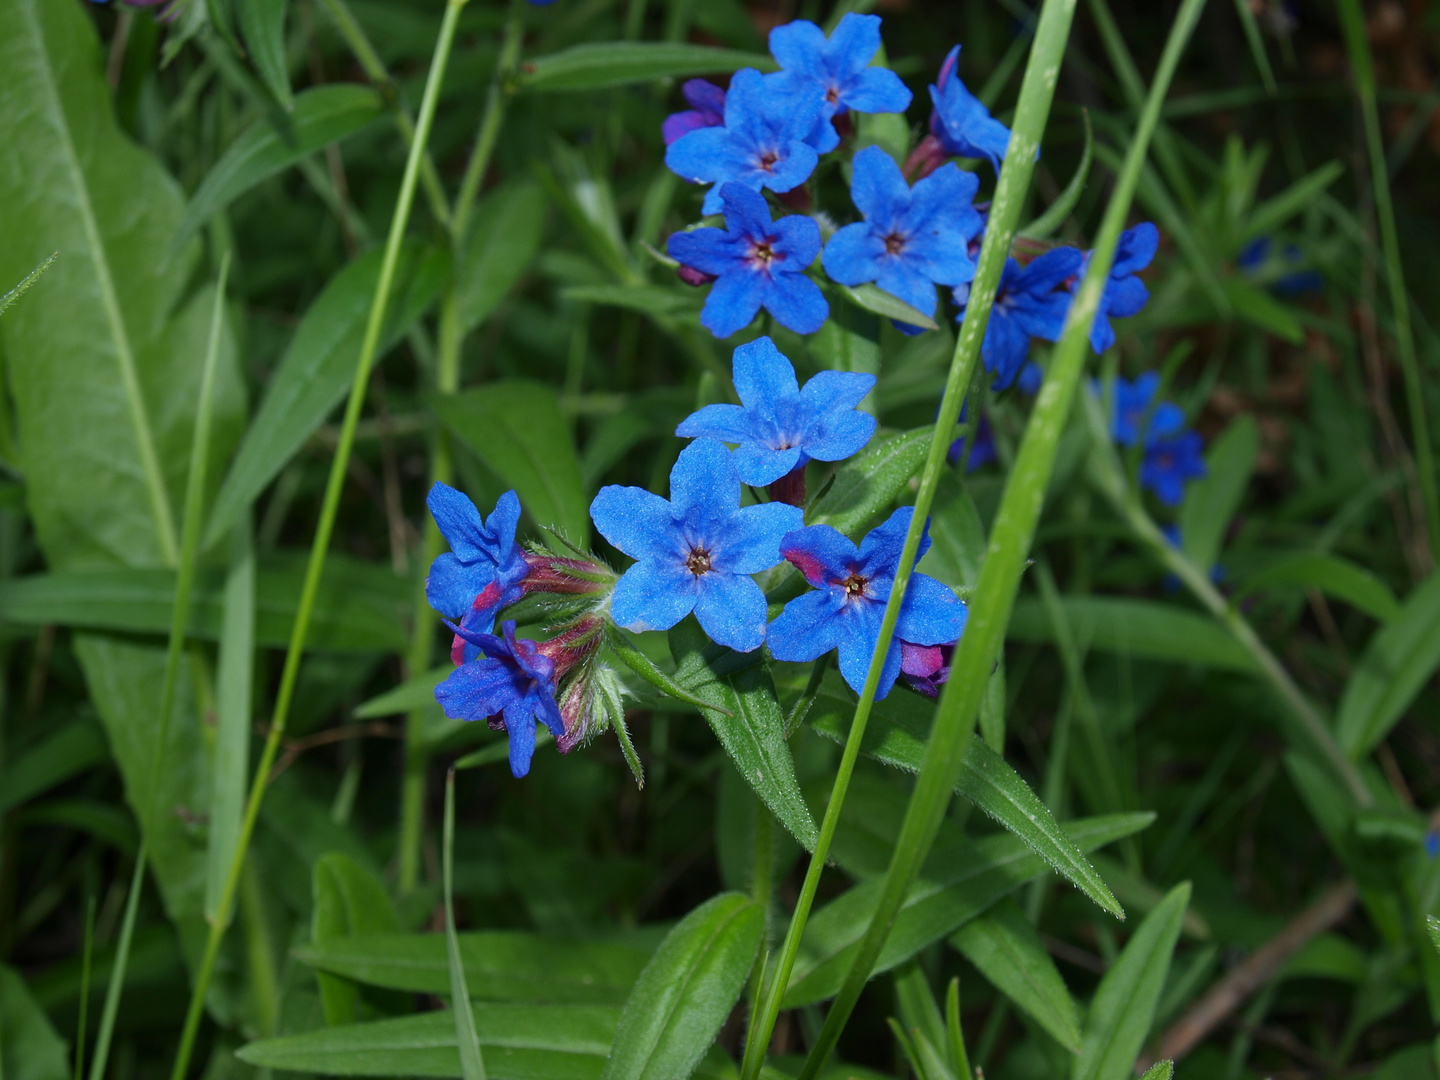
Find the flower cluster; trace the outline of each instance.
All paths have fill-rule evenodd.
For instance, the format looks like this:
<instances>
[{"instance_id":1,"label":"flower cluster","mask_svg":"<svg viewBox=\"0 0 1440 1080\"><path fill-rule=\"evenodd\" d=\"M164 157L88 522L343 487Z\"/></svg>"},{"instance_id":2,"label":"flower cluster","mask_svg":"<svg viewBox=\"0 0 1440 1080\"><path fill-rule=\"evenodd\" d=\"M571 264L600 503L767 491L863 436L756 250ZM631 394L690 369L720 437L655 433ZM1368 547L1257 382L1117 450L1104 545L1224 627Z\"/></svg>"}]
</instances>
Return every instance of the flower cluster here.
<instances>
[{"instance_id":1,"label":"flower cluster","mask_svg":"<svg viewBox=\"0 0 1440 1080\"><path fill-rule=\"evenodd\" d=\"M1199 433L1186 428L1184 412L1174 403L1155 400L1161 379L1157 373L1147 372L1132 381L1121 378L1115 379L1112 398L1108 403L1111 436L1120 447L1141 447L1142 453L1139 477L1142 487L1150 489L1167 506L1178 506L1183 499L1186 483L1208 475L1203 453L1203 440ZM1094 383L1091 388L1100 393L1099 383Z\"/></svg>"}]
</instances>

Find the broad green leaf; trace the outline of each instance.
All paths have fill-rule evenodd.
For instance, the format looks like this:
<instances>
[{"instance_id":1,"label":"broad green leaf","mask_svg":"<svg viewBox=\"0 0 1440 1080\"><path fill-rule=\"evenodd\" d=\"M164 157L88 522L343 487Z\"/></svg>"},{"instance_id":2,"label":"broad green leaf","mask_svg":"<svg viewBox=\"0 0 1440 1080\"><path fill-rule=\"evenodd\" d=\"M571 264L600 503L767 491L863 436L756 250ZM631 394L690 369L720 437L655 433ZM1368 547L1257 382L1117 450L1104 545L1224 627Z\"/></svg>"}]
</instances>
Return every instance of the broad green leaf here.
<instances>
[{"instance_id":1,"label":"broad green leaf","mask_svg":"<svg viewBox=\"0 0 1440 1080\"><path fill-rule=\"evenodd\" d=\"M352 380L384 253L376 248L357 258L335 275L308 308L272 376L265 395L215 500L207 530L206 545L212 544L230 531L245 510L310 438L345 395ZM441 251L410 242L401 249L386 323L377 359L414 324L437 297L448 272L448 259Z\"/></svg>"},{"instance_id":2,"label":"broad green leaf","mask_svg":"<svg viewBox=\"0 0 1440 1080\"><path fill-rule=\"evenodd\" d=\"M841 467L828 487L813 502L807 514L808 524L828 524L843 533L851 533L893 504L913 475L923 466L934 428L928 426L874 441L860 454Z\"/></svg>"},{"instance_id":3,"label":"broad green leaf","mask_svg":"<svg viewBox=\"0 0 1440 1080\"><path fill-rule=\"evenodd\" d=\"M1206 574L1218 561L1226 531L1239 508L1251 478L1259 448L1258 428L1253 418L1246 416L1236 420L1214 441L1206 455L1208 475L1190 485L1182 505L1179 524L1182 547L1187 557Z\"/></svg>"},{"instance_id":4,"label":"broad green leaf","mask_svg":"<svg viewBox=\"0 0 1440 1080\"><path fill-rule=\"evenodd\" d=\"M474 329L489 316L526 272L539 249L544 223L546 199L542 188L531 180L517 179L508 182L488 193L475 204L463 249L455 267L455 288L462 326L467 330Z\"/></svg>"},{"instance_id":5,"label":"broad green leaf","mask_svg":"<svg viewBox=\"0 0 1440 1080\"><path fill-rule=\"evenodd\" d=\"M46 824L57 825L87 833L132 857L138 848L139 836L134 817L129 811L112 803L91 799L76 798L39 802L26 807L17 814L15 820L21 824Z\"/></svg>"},{"instance_id":6,"label":"broad green leaf","mask_svg":"<svg viewBox=\"0 0 1440 1080\"><path fill-rule=\"evenodd\" d=\"M312 878L313 904L310 938L314 944L367 935L398 933L400 928L396 914L382 883L369 871L343 853L331 852L315 862ZM355 1022L358 1017L358 991L352 981L317 970L317 979L326 1021L331 1026Z\"/></svg>"},{"instance_id":7,"label":"broad green leaf","mask_svg":"<svg viewBox=\"0 0 1440 1080\"><path fill-rule=\"evenodd\" d=\"M103 732L91 721L76 720L64 725L50 735L12 757L0 772L0 815L37 795L107 759L108 750Z\"/></svg>"},{"instance_id":8,"label":"broad green leaf","mask_svg":"<svg viewBox=\"0 0 1440 1080\"><path fill-rule=\"evenodd\" d=\"M0 582L0 618L23 625L58 624L85 628L159 634L168 630L175 576L167 570L115 570L36 575ZM316 649L403 651L406 639L404 623L412 599L409 584L385 569L339 555L328 558L319 590L308 643ZM263 646L284 646L290 637L303 573L304 559L287 554L265 560L256 582L255 642ZM223 580L214 570L198 574L193 597L191 634L217 640L224 625Z\"/></svg>"},{"instance_id":9,"label":"broad green leaf","mask_svg":"<svg viewBox=\"0 0 1440 1080\"><path fill-rule=\"evenodd\" d=\"M1090 647L1139 658L1200 665L1225 670L1253 673L1260 671L1254 658L1212 619L1171 604L1135 599L1101 596L1064 596L1061 601L1075 640ZM1053 629L1041 600L1034 598L1017 599L1007 632L1011 640L1046 643L1053 640Z\"/></svg>"},{"instance_id":10,"label":"broad green leaf","mask_svg":"<svg viewBox=\"0 0 1440 1080\"><path fill-rule=\"evenodd\" d=\"M600 1004L623 1000L648 959L648 953L625 945L551 938L516 931L460 932L458 940L470 995L483 1000ZM449 994L445 939L443 934L393 935L370 934L316 942L296 949L295 956L309 966L365 984L418 993Z\"/></svg>"},{"instance_id":11,"label":"broad green leaf","mask_svg":"<svg viewBox=\"0 0 1440 1080\"><path fill-rule=\"evenodd\" d=\"M354 83L339 83L306 90L297 95L282 130L272 118L262 117L236 139L202 181L170 239L175 248L185 243L212 217L249 189L332 143L351 136L381 116L384 107L379 92ZM255 3L272 4L277 0L248 0Z\"/></svg>"},{"instance_id":12,"label":"broad green leaf","mask_svg":"<svg viewBox=\"0 0 1440 1080\"><path fill-rule=\"evenodd\" d=\"M947 471L941 475L930 517L931 549L917 566L921 571L929 574L954 589L972 590L978 580L979 570L985 555L985 538L984 529L973 500L956 476Z\"/></svg>"},{"instance_id":13,"label":"broad green leaf","mask_svg":"<svg viewBox=\"0 0 1440 1080\"><path fill-rule=\"evenodd\" d=\"M581 484L579 466L568 424L561 413L555 391L546 384L521 380L503 380L438 400L438 411L447 424L507 486L514 487L528 516L539 525L555 525L574 543L584 547L589 537L588 502Z\"/></svg>"},{"instance_id":14,"label":"broad green leaf","mask_svg":"<svg viewBox=\"0 0 1440 1080\"><path fill-rule=\"evenodd\" d=\"M235 1053L242 1061L258 1067L335 1076L461 1077L454 1023L446 1011L441 1011L324 1029L249 1043ZM598 1080L619 1019L619 1008L594 1005L527 1005L481 1004L472 1007L480 1047L492 1073L507 1080Z\"/></svg>"},{"instance_id":15,"label":"broad green leaf","mask_svg":"<svg viewBox=\"0 0 1440 1080\"><path fill-rule=\"evenodd\" d=\"M239 24L251 59L269 90L287 111L293 110L295 104L290 85L286 52L285 19L287 0L234 0L239 18Z\"/></svg>"},{"instance_id":16,"label":"broad green leaf","mask_svg":"<svg viewBox=\"0 0 1440 1080\"><path fill-rule=\"evenodd\" d=\"M617 657L635 674L665 694L698 708L705 708L709 703L692 693L658 668L628 637L623 631L611 624L607 624L605 637L607 644Z\"/></svg>"},{"instance_id":17,"label":"broad green leaf","mask_svg":"<svg viewBox=\"0 0 1440 1080\"><path fill-rule=\"evenodd\" d=\"M1099 985L1086 1019L1083 1048L1072 1069L1071 1080L1125 1080L1133 1075L1136 1059L1149 1033L1191 893L1189 882L1177 885L1141 923Z\"/></svg>"},{"instance_id":18,"label":"broad green leaf","mask_svg":"<svg viewBox=\"0 0 1440 1080\"><path fill-rule=\"evenodd\" d=\"M1343 750L1354 760L1360 760L1389 733L1440 663L1440 574L1432 574L1407 597L1398 616L1376 631L1346 685L1337 712L1337 736Z\"/></svg>"},{"instance_id":19,"label":"broad green leaf","mask_svg":"<svg viewBox=\"0 0 1440 1080\"><path fill-rule=\"evenodd\" d=\"M921 877L906 897L872 973L883 973L950 933L1044 870L1045 864L1016 837L1002 833L934 852ZM876 907L884 879L876 878L856 886L814 913L807 925L783 1004L788 1008L823 1000L837 993ZM1102 846L1146 827L1154 818L1149 814L1120 814L1083 819L1063 825L1068 838L1084 852Z\"/></svg>"},{"instance_id":20,"label":"broad green leaf","mask_svg":"<svg viewBox=\"0 0 1440 1080\"><path fill-rule=\"evenodd\" d=\"M970 740L956 791L1024 842L1036 854L1105 910L1122 919L1125 914L1106 884L1037 795L1008 764L980 739ZM927 701L901 691L894 691L875 705L860 751L883 763L915 774L920 771L934 709ZM837 672L828 672L805 720L815 731L842 744L847 737L856 699Z\"/></svg>"},{"instance_id":21,"label":"broad green leaf","mask_svg":"<svg viewBox=\"0 0 1440 1080\"><path fill-rule=\"evenodd\" d=\"M521 63L516 85L523 91L576 91L593 90L662 78L726 73L749 67L765 71L775 71L777 64L767 55L684 43L610 41L576 45L556 53Z\"/></svg>"},{"instance_id":22,"label":"broad green leaf","mask_svg":"<svg viewBox=\"0 0 1440 1080\"><path fill-rule=\"evenodd\" d=\"M603 1076L604 1080L667 1080L689 1076L715 1039L743 989L759 948L765 919L762 906L740 893L722 893L696 908L667 935L637 981L623 1009Z\"/></svg>"},{"instance_id":23,"label":"broad green leaf","mask_svg":"<svg viewBox=\"0 0 1440 1080\"><path fill-rule=\"evenodd\" d=\"M1371 615L1381 622L1390 622L1400 616L1401 608L1393 593L1385 583L1367 569L1339 556L1313 552L1302 552L1284 556L1243 581L1235 599L1259 589L1275 585L1290 585L1314 588Z\"/></svg>"},{"instance_id":24,"label":"broad green leaf","mask_svg":"<svg viewBox=\"0 0 1440 1080\"><path fill-rule=\"evenodd\" d=\"M776 818L808 850L813 850L819 832L801 794L790 749L785 738L785 714L779 704L770 674L756 654L740 654L709 642L691 616L670 631L670 647L677 664L676 682L712 706L701 711L737 768Z\"/></svg>"},{"instance_id":25,"label":"broad green leaf","mask_svg":"<svg viewBox=\"0 0 1440 1080\"><path fill-rule=\"evenodd\" d=\"M7 1080L69 1080L70 1075L66 1043L60 1037L45 1014L31 996L20 974L8 966L0 965L0 1076Z\"/></svg>"},{"instance_id":26,"label":"broad green leaf","mask_svg":"<svg viewBox=\"0 0 1440 1080\"><path fill-rule=\"evenodd\" d=\"M939 330L938 326L932 318L893 295L872 284L863 284L858 286L836 286L837 290L856 306L879 315L927 330Z\"/></svg>"},{"instance_id":27,"label":"broad green leaf","mask_svg":"<svg viewBox=\"0 0 1440 1080\"><path fill-rule=\"evenodd\" d=\"M949 939L951 944L968 958L993 985L1033 1018L1063 1046L1075 1053L1081 1050L1081 1032L1074 1004L1064 983L1037 932L1016 902L1008 897L977 918L965 924Z\"/></svg>"}]
</instances>

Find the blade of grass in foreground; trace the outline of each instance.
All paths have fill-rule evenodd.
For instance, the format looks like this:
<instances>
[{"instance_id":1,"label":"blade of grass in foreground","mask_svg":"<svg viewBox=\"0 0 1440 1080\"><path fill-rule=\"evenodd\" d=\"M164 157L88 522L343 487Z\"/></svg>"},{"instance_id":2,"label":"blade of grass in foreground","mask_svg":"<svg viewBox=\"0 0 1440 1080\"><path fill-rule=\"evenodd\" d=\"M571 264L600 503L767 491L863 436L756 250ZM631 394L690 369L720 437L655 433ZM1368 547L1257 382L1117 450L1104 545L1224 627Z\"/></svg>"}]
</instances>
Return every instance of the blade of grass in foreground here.
<instances>
[{"instance_id":1,"label":"blade of grass in foreground","mask_svg":"<svg viewBox=\"0 0 1440 1080\"><path fill-rule=\"evenodd\" d=\"M1100 302L1116 248L1168 86L1206 0L1185 0L1174 20L1166 46L1102 224L1085 277L1079 287L1004 492L970 610L964 640L942 694L921 774L916 782L875 913L845 981L810 1052L800 1080L811 1080L825 1062L861 993L897 913L931 847L950 800L993 663L1003 647L1004 634L1041 511L1059 443L1089 352L1089 331ZM1032 154L1033 141L1019 145L1027 100L1023 90L1005 170L1008 174L1016 160ZM968 337L977 338L994 292L983 292L984 309L968 311L957 351L957 365ZM1066 31L1073 6L1051 0L1046 6L1036 44L1037 58L1046 39L1046 20L1053 15ZM1049 76L1038 126L1023 128L1028 139L1038 138L1055 76L1055 66L1042 66L1038 72L1027 70L1026 89L1034 76ZM998 193L991 220L1013 209L1000 201ZM917 499L917 520L929 505ZM986 268L982 251L981 279Z\"/></svg>"},{"instance_id":2,"label":"blade of grass in foreground","mask_svg":"<svg viewBox=\"0 0 1440 1080\"><path fill-rule=\"evenodd\" d=\"M1041 137L1045 127L1077 0L1047 0L1039 21L1021 89L1012 138L997 185L966 316L958 338L911 521L866 682L856 708L817 843L773 975L746 1046L742 1077L754 1080L759 1074L834 834L877 691L879 675L894 632L903 599L964 397L979 355L984 326L1023 207Z\"/></svg>"},{"instance_id":3,"label":"blade of grass in foreground","mask_svg":"<svg viewBox=\"0 0 1440 1080\"><path fill-rule=\"evenodd\" d=\"M443 881L448 971L451 995L451 1010L454 1016L457 1042L464 1080L487 1080L470 1003L454 918L452 881L453 872L454 794L455 767L447 771L445 795L443 831Z\"/></svg>"}]
</instances>

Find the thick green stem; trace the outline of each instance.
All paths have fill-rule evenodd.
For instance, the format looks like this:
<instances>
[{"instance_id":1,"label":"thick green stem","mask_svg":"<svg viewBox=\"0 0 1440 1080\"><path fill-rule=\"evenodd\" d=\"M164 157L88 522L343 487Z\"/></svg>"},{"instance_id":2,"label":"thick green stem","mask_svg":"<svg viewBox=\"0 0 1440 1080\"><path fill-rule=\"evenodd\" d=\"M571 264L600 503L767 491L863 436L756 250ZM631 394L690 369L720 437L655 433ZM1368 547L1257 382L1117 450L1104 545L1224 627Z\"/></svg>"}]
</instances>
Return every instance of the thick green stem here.
<instances>
[{"instance_id":1,"label":"thick green stem","mask_svg":"<svg viewBox=\"0 0 1440 1080\"><path fill-rule=\"evenodd\" d=\"M185 1080L218 950L229 921L246 854L286 724L318 590L339 505L355 435L379 341L400 250L413 202L424 148L427 143L460 12L467 0L448 0L422 102L416 137L411 145L393 217L379 277L357 363L323 500L279 685L271 726L252 784L241 829L215 918L211 926L191 997L171 1080Z\"/></svg>"},{"instance_id":2,"label":"thick green stem","mask_svg":"<svg viewBox=\"0 0 1440 1080\"><path fill-rule=\"evenodd\" d=\"M1338 0L1338 8L1360 101L1371 167L1373 192L1380 231L1395 326L1397 353L1405 384L1418 478L1432 557L1440 562L1440 507L1431 442L1412 327L1378 111L1375 77L1360 0Z\"/></svg>"}]
</instances>

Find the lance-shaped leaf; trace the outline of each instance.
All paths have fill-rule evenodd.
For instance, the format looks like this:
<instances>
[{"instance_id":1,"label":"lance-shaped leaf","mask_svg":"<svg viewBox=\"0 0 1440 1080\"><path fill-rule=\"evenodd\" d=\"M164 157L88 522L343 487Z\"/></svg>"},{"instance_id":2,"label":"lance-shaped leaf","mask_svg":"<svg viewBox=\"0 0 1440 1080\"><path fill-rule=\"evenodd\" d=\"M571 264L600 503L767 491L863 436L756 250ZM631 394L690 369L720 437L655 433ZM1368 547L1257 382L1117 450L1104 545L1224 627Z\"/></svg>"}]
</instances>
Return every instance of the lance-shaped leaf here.
<instances>
[{"instance_id":1,"label":"lance-shaped leaf","mask_svg":"<svg viewBox=\"0 0 1440 1080\"><path fill-rule=\"evenodd\" d=\"M697 708L719 708L710 702L692 693L661 670L635 646L623 630L607 622L606 627L606 643L619 659L634 673L664 693ZM730 711L721 709L724 714L734 716Z\"/></svg>"},{"instance_id":2,"label":"lance-shaped leaf","mask_svg":"<svg viewBox=\"0 0 1440 1080\"><path fill-rule=\"evenodd\" d=\"M776 70L777 63L767 55L675 42L610 42L582 44L521 64L517 82L518 88L527 91L579 91L599 89L662 78L732 72L747 67L768 71Z\"/></svg>"},{"instance_id":3,"label":"lance-shaped leaf","mask_svg":"<svg viewBox=\"0 0 1440 1080\"><path fill-rule=\"evenodd\" d=\"M833 286L850 302L867 311L916 327L928 330L939 330L938 326L932 318L895 296L872 284L863 284L858 286Z\"/></svg>"},{"instance_id":4,"label":"lance-shaped leaf","mask_svg":"<svg viewBox=\"0 0 1440 1080\"><path fill-rule=\"evenodd\" d=\"M854 533L869 519L886 509L894 502L923 463L933 434L933 428L921 428L872 442L863 452L840 468L829 485L815 500L807 514L808 524L828 524L843 533Z\"/></svg>"},{"instance_id":5,"label":"lance-shaped leaf","mask_svg":"<svg viewBox=\"0 0 1440 1080\"><path fill-rule=\"evenodd\" d=\"M1207 574L1219 557L1224 536L1241 503L1253 472L1259 448L1258 427L1251 417L1242 417L1226 429L1211 445L1206 455L1208 475L1191 485L1185 496L1179 523L1182 546L1187 557Z\"/></svg>"}]
</instances>

